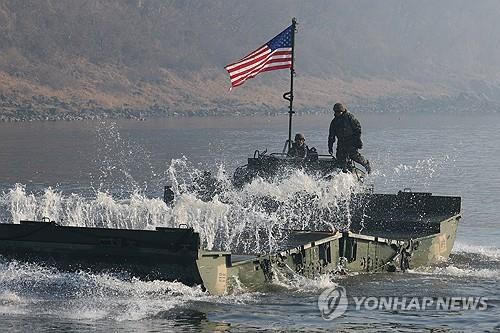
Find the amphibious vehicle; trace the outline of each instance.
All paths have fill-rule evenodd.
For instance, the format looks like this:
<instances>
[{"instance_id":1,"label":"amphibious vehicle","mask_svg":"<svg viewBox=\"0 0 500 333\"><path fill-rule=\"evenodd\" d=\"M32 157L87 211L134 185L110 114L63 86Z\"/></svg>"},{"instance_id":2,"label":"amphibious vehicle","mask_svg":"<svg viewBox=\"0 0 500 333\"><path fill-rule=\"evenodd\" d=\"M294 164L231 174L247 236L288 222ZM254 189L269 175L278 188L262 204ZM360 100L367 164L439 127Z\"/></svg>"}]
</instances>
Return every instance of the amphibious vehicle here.
<instances>
[{"instance_id":1,"label":"amphibious vehicle","mask_svg":"<svg viewBox=\"0 0 500 333\"><path fill-rule=\"evenodd\" d=\"M159 227L154 230L133 230L63 226L47 219L40 221L22 221L18 224L0 224L0 255L6 258L56 266L61 269L73 271L84 269L95 271L122 272L145 279L160 279L183 282L188 285L201 285L209 292L217 295L233 292L237 287L252 290L264 288L281 276L301 275L309 277L325 274L356 272L382 272L405 271L410 268L430 265L448 257L453 247L461 214L461 198L413 192L407 189L396 194L378 194L368 191L354 195L349 202L349 227L344 230L285 230L286 237L277 251L258 255L205 250L201 248L199 234L187 226L175 228L165 228ZM301 167L310 172L331 176L336 172L353 172L361 182L365 174L354 166L339 166L333 157L321 156L306 160L288 157L284 154L265 154L256 152L245 167L235 171L235 183L242 186L256 176L275 177L283 167ZM166 203L176 200L168 189L165 194Z\"/></svg>"}]
</instances>

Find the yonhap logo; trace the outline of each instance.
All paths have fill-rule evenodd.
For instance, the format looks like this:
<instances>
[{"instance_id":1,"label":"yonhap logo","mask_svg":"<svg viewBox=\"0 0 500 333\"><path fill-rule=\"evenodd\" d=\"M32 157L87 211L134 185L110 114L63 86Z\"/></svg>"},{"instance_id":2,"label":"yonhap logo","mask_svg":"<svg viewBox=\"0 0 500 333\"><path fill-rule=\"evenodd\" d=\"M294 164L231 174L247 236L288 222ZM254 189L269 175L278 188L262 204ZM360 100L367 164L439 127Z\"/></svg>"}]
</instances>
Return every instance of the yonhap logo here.
<instances>
[{"instance_id":1,"label":"yonhap logo","mask_svg":"<svg viewBox=\"0 0 500 333\"><path fill-rule=\"evenodd\" d=\"M318 307L321 313L322 318L329 321L339 317L344 314L347 309L348 301L345 288L341 286L325 289L320 295L318 299Z\"/></svg>"},{"instance_id":2,"label":"yonhap logo","mask_svg":"<svg viewBox=\"0 0 500 333\"><path fill-rule=\"evenodd\" d=\"M344 315L350 302L353 311L446 311L485 311L488 307L488 297L466 297L462 296L442 297L430 297L416 296L412 297L404 296L381 296L377 297L369 296L352 296L348 297L345 288L341 286L326 289L319 295L317 304L320 312L323 319L329 321Z\"/></svg>"}]
</instances>

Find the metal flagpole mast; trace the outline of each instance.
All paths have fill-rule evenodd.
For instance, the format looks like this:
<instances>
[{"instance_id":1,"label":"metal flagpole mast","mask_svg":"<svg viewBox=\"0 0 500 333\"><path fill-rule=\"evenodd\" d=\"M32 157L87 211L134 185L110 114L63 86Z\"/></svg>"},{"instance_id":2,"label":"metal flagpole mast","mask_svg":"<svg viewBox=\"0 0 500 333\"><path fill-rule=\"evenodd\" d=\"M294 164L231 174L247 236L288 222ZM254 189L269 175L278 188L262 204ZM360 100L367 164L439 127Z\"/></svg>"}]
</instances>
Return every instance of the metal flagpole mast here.
<instances>
[{"instance_id":1,"label":"metal flagpole mast","mask_svg":"<svg viewBox=\"0 0 500 333\"><path fill-rule=\"evenodd\" d=\"M297 22L295 16L292 20L292 39L291 43L292 49L292 60L290 71L290 91L283 94L283 98L289 101L289 118L288 141L288 147L290 150L291 146L292 124L292 118L294 113L293 108L293 97L294 99L293 90L293 79L295 74L294 65L294 47L296 27Z\"/></svg>"}]
</instances>

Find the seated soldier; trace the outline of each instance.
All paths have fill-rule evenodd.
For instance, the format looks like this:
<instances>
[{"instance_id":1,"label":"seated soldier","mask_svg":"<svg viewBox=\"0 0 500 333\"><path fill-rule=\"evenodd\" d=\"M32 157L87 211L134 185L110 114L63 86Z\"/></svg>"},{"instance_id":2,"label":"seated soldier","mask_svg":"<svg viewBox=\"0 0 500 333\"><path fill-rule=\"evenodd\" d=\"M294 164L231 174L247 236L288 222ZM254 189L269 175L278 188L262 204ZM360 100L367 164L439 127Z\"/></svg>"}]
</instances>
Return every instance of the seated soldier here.
<instances>
[{"instance_id":1,"label":"seated soldier","mask_svg":"<svg viewBox=\"0 0 500 333\"><path fill-rule=\"evenodd\" d=\"M306 144L305 146L305 137L301 133L297 133L295 136L295 140L292 146L288 152L288 156L300 158L305 158L307 155L309 149L308 148Z\"/></svg>"}]
</instances>

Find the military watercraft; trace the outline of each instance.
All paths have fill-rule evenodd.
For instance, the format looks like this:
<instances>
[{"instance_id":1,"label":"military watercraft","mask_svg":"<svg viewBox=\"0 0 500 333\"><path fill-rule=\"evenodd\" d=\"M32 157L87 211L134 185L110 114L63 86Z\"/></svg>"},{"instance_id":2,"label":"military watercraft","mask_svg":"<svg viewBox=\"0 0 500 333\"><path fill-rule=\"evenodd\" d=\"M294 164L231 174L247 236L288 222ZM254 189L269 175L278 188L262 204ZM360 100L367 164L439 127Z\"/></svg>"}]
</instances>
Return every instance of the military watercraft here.
<instances>
[{"instance_id":1,"label":"military watercraft","mask_svg":"<svg viewBox=\"0 0 500 333\"><path fill-rule=\"evenodd\" d=\"M266 149L263 151L255 150L253 157L248 158L247 164L239 167L235 170L233 177L233 185L240 187L258 177L268 180L274 180L281 177L286 176L288 171L292 169L303 169L306 173L324 177L330 177L339 172L348 172L355 176L361 183L367 175L351 161L347 161L343 163L339 162L333 155L320 155L315 148L309 149L307 155L302 158L288 155L288 150L290 146L288 139L281 152L275 152L268 154Z\"/></svg>"},{"instance_id":2,"label":"military watercraft","mask_svg":"<svg viewBox=\"0 0 500 333\"><path fill-rule=\"evenodd\" d=\"M140 230L63 226L47 218L40 221L22 221L18 224L0 224L0 255L7 259L53 266L67 271L88 270L95 272L117 272L148 280L157 279L182 282L188 285L202 285L209 293L217 295L231 293L237 289L258 290L265 288L278 278L298 275L313 278L322 274L345 274L351 272L404 272L411 268L431 265L448 258L454 243L459 222L461 218L461 197L435 196L430 193L412 192L409 188L394 194L376 194L368 186L368 190L353 194L341 214L317 215L323 219L327 219L330 225L345 225L343 228L324 230L311 229L297 230L280 230L283 240L275 251L262 254L253 254L223 251L210 251L202 248L199 233L185 225L174 228L158 227L154 230ZM301 167L305 172L320 176L333 177L340 172L352 173L362 183L365 174L353 164L341 165L330 155L318 156L311 159L297 159L284 153L268 155L257 151L248 161L247 165L234 171L235 185L242 186L252 181L255 176L275 179L282 171ZM167 186L164 196L165 204L171 204L176 199ZM206 201L211 200L213 190L204 192ZM206 173L204 181L211 178Z\"/></svg>"},{"instance_id":3,"label":"military watercraft","mask_svg":"<svg viewBox=\"0 0 500 333\"><path fill-rule=\"evenodd\" d=\"M234 253L222 251L208 251L200 246L200 236L195 230L180 225L175 228L157 228L153 230L133 230L64 226L48 219L10 224L0 223L0 255L6 258L54 266L70 271L81 270L123 272L145 279L159 279L180 281L188 285L201 285L210 293L216 295L230 293L238 289L255 290L265 288L282 276L304 276L312 278L322 274L343 274L351 272L395 272L433 264L448 257L452 249L461 215L461 197L435 196L430 193L413 192L407 189L396 194L376 194L368 186L366 190L352 196L340 214L318 215L325 219L341 219L349 221L342 228L323 230L283 230L284 238L276 250L261 254ZM331 155L320 155L312 150L304 159L287 155L291 145L292 118L293 114L294 42L296 23L294 18L290 27L277 37L291 36L284 41L291 45L291 58L283 68L290 68L290 91L282 95L289 103L289 121L288 140L280 153L255 152L247 164L234 171L233 185L241 187L258 177L273 179L286 176L288 168L301 168L305 172L323 177L334 177L337 172L349 172L362 182L366 174L353 164L340 164ZM209 173L201 176L198 192L203 200L210 201L218 191ZM174 192L167 187L163 196L167 205L175 201ZM278 203L267 205L273 210Z\"/></svg>"},{"instance_id":4,"label":"military watercraft","mask_svg":"<svg viewBox=\"0 0 500 333\"><path fill-rule=\"evenodd\" d=\"M430 193L419 193L403 191L396 194L380 194L364 193L353 197L350 203L350 229L332 231L286 230L286 237L276 252L257 255L240 254L222 251L207 251L200 247L200 235L191 228L157 228L153 230L138 230L63 226L47 219L40 221L22 221L18 224L0 224L0 255L7 259L12 259L52 266L69 271L118 272L148 280L157 279L182 282L188 285L201 285L211 294L218 295L230 293L236 290L261 290L280 277L299 275L312 278L322 274L345 274L351 272L404 272L409 269L434 264L448 257L453 247L461 214L461 197L434 196Z\"/></svg>"}]
</instances>

